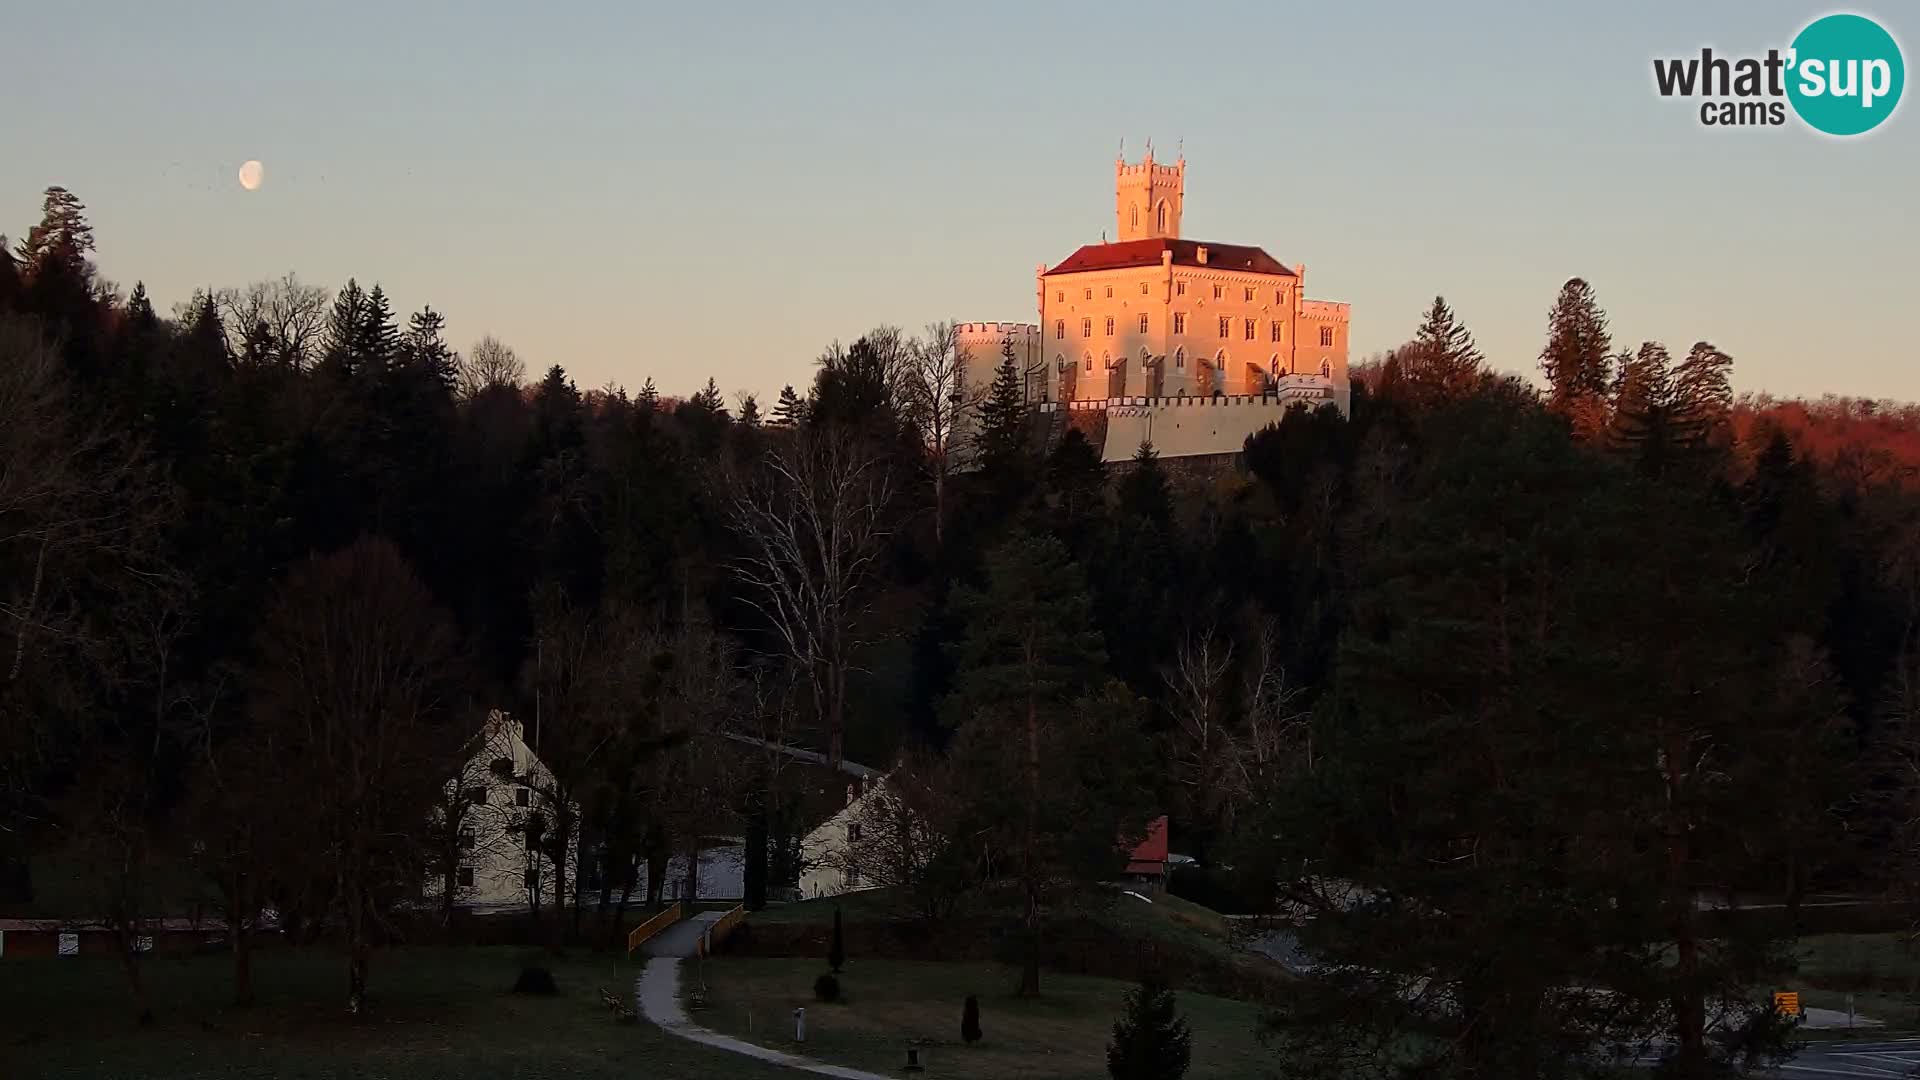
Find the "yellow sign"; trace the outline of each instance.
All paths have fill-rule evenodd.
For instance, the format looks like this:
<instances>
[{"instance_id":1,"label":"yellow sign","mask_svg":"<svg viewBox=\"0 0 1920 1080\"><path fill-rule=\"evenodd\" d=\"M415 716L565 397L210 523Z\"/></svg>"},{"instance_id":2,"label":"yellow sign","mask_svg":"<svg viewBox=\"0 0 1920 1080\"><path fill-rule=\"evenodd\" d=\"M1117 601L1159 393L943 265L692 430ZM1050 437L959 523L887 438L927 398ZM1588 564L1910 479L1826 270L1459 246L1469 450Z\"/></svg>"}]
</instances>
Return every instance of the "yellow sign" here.
<instances>
[{"instance_id":1,"label":"yellow sign","mask_svg":"<svg viewBox=\"0 0 1920 1080\"><path fill-rule=\"evenodd\" d=\"M1798 992L1774 992L1773 999L1775 1010L1782 1015L1798 1017L1802 1011Z\"/></svg>"}]
</instances>

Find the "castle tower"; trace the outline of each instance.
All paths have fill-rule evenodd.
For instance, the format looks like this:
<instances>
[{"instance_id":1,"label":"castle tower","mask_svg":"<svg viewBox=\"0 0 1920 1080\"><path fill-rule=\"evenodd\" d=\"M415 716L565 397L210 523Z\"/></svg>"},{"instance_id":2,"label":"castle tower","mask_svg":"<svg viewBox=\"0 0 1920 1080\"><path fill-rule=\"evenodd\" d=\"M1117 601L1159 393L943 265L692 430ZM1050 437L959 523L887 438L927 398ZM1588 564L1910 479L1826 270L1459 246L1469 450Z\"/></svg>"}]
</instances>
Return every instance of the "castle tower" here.
<instances>
[{"instance_id":1,"label":"castle tower","mask_svg":"<svg viewBox=\"0 0 1920 1080\"><path fill-rule=\"evenodd\" d=\"M1122 241L1157 238L1178 239L1184 192L1184 157L1179 158L1174 165L1156 165L1150 145L1141 163L1130 164L1122 157L1116 160L1116 194L1117 238Z\"/></svg>"}]
</instances>

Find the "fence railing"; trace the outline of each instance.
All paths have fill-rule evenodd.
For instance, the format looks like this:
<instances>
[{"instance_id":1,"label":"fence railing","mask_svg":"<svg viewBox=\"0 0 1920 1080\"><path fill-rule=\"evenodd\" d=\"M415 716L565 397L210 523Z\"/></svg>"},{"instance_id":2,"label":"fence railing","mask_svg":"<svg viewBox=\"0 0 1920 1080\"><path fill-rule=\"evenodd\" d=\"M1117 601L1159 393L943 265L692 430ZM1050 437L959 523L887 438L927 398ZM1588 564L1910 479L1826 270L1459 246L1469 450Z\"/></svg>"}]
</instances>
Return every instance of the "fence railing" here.
<instances>
[{"instance_id":1,"label":"fence railing","mask_svg":"<svg viewBox=\"0 0 1920 1080\"><path fill-rule=\"evenodd\" d=\"M699 955L706 956L722 943L745 918L747 913L743 905L737 905L725 913L721 918L711 923L702 935L698 947Z\"/></svg>"},{"instance_id":2,"label":"fence railing","mask_svg":"<svg viewBox=\"0 0 1920 1080\"><path fill-rule=\"evenodd\" d=\"M650 938L684 916L685 905L681 902L675 902L638 925L629 934L627 941L627 952L629 956Z\"/></svg>"}]
</instances>

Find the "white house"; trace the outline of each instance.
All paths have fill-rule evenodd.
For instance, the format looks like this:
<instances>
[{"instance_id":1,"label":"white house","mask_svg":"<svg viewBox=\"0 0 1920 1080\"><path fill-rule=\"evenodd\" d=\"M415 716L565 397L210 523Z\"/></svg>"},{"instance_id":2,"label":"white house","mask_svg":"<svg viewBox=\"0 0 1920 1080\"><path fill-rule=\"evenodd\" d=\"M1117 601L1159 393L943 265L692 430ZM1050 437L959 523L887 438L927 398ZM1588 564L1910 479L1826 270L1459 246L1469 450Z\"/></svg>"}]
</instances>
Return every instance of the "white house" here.
<instances>
[{"instance_id":1,"label":"white house","mask_svg":"<svg viewBox=\"0 0 1920 1080\"><path fill-rule=\"evenodd\" d=\"M458 776L447 781L448 804L460 813L461 862L456 874L459 904L479 909L525 907L536 890L543 905L551 902L554 874L550 859L527 844L527 826L538 816L551 830L553 813L543 792L551 791L553 776L527 745L523 725L507 713L495 709L470 744L470 752ZM567 879L571 887L578 865L578 833L567 841ZM438 895L439 882L429 885L429 894Z\"/></svg>"},{"instance_id":2,"label":"white house","mask_svg":"<svg viewBox=\"0 0 1920 1080\"><path fill-rule=\"evenodd\" d=\"M861 847L868 839L862 835L863 822L872 820L891 801L886 775L870 774L848 784L846 805L806 835L801 844L802 871L797 883L800 899L836 896L877 887L884 883L862 872Z\"/></svg>"}]
</instances>

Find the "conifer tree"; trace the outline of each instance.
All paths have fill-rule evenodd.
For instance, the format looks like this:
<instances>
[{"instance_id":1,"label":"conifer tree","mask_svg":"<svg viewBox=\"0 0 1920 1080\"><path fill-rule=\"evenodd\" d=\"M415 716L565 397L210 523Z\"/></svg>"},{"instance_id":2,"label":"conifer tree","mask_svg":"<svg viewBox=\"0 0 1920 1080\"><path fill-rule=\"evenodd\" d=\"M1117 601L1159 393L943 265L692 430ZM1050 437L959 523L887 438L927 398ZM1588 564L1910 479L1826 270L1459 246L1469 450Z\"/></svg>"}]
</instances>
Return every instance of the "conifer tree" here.
<instances>
[{"instance_id":1,"label":"conifer tree","mask_svg":"<svg viewBox=\"0 0 1920 1080\"><path fill-rule=\"evenodd\" d=\"M1656 342L1644 342L1632 356L1622 355L1613 387L1613 412L1609 436L1616 447L1634 450L1644 462L1656 463L1664 462L1667 448L1672 442L1673 377L1670 355L1664 346Z\"/></svg>"},{"instance_id":2,"label":"conifer tree","mask_svg":"<svg viewBox=\"0 0 1920 1080\"><path fill-rule=\"evenodd\" d=\"M1108 1071L1113 1080L1181 1080L1189 1068L1191 1055L1191 1033L1185 1019L1177 1015L1174 994L1162 983L1150 977L1125 994L1123 1015L1115 1024L1107 1052Z\"/></svg>"},{"instance_id":3,"label":"conifer tree","mask_svg":"<svg viewBox=\"0 0 1920 1080\"><path fill-rule=\"evenodd\" d=\"M158 328L158 319L150 301L143 281L137 281L126 307L128 329L135 334L149 333Z\"/></svg>"},{"instance_id":4,"label":"conifer tree","mask_svg":"<svg viewBox=\"0 0 1920 1080\"><path fill-rule=\"evenodd\" d=\"M84 263L85 256L95 250L94 232L85 215L85 205L64 187L52 186L44 191L42 221L31 229L18 248L19 259L25 276L31 279L40 276L56 264L68 270L79 271Z\"/></svg>"},{"instance_id":5,"label":"conifer tree","mask_svg":"<svg viewBox=\"0 0 1920 1080\"><path fill-rule=\"evenodd\" d=\"M367 297L355 279L350 278L335 296L325 327L323 362L329 370L340 376L352 376L360 367L357 349L366 319Z\"/></svg>"},{"instance_id":6,"label":"conifer tree","mask_svg":"<svg viewBox=\"0 0 1920 1080\"><path fill-rule=\"evenodd\" d=\"M1597 303L1590 285L1578 277L1566 281L1548 314L1548 340L1540 356L1541 367L1548 384L1548 406L1571 420L1576 434L1588 438L1603 430L1609 386L1611 337L1606 316Z\"/></svg>"},{"instance_id":7,"label":"conifer tree","mask_svg":"<svg viewBox=\"0 0 1920 1080\"><path fill-rule=\"evenodd\" d=\"M1673 370L1672 402L1676 441L1683 446L1703 446L1720 441L1725 437L1733 403L1733 393L1730 377L1733 359L1709 343L1702 341L1694 344L1689 353Z\"/></svg>"},{"instance_id":8,"label":"conifer tree","mask_svg":"<svg viewBox=\"0 0 1920 1080\"><path fill-rule=\"evenodd\" d=\"M454 385L458 370L458 358L444 339L445 317L428 305L412 316L404 338L403 351L408 363L417 371L449 389Z\"/></svg>"},{"instance_id":9,"label":"conifer tree","mask_svg":"<svg viewBox=\"0 0 1920 1080\"><path fill-rule=\"evenodd\" d=\"M793 386L789 384L783 387L773 413L773 422L776 426L791 427L804 423L806 418L806 404L797 394Z\"/></svg>"},{"instance_id":10,"label":"conifer tree","mask_svg":"<svg viewBox=\"0 0 1920 1080\"><path fill-rule=\"evenodd\" d=\"M710 377L705 387L699 391L688 402L717 420L725 420L728 416L724 401L714 379Z\"/></svg>"},{"instance_id":11,"label":"conifer tree","mask_svg":"<svg viewBox=\"0 0 1920 1080\"><path fill-rule=\"evenodd\" d=\"M738 419L741 424L750 427L758 426L761 422L761 415L756 395L748 393L741 396L739 403L739 414Z\"/></svg>"},{"instance_id":12,"label":"conifer tree","mask_svg":"<svg viewBox=\"0 0 1920 1080\"><path fill-rule=\"evenodd\" d=\"M355 329L352 346L359 364L364 368L383 370L397 358L401 338L388 300L381 285L377 284L366 296L359 325Z\"/></svg>"},{"instance_id":13,"label":"conifer tree","mask_svg":"<svg viewBox=\"0 0 1920 1080\"><path fill-rule=\"evenodd\" d=\"M1163 528L1172 523L1173 509L1171 484L1155 450L1150 442L1142 442L1132 458L1133 468L1118 484L1118 501L1120 513Z\"/></svg>"},{"instance_id":14,"label":"conifer tree","mask_svg":"<svg viewBox=\"0 0 1920 1080\"><path fill-rule=\"evenodd\" d=\"M637 404L643 412L651 413L658 408L659 400L659 394L653 379L649 376L645 380L637 398Z\"/></svg>"},{"instance_id":15,"label":"conifer tree","mask_svg":"<svg viewBox=\"0 0 1920 1080\"><path fill-rule=\"evenodd\" d=\"M1436 296L1412 342L1403 352L1404 373L1418 398L1426 404L1460 400L1470 393L1483 374L1484 359L1465 324L1459 321L1442 296Z\"/></svg>"},{"instance_id":16,"label":"conifer tree","mask_svg":"<svg viewBox=\"0 0 1920 1080\"><path fill-rule=\"evenodd\" d=\"M1026 408L1015 358L1010 345L1004 349L986 400L980 407L980 431L977 444L982 467L989 475L1011 480L1025 474L1024 463L1027 451L1026 424Z\"/></svg>"}]
</instances>

